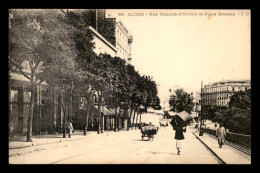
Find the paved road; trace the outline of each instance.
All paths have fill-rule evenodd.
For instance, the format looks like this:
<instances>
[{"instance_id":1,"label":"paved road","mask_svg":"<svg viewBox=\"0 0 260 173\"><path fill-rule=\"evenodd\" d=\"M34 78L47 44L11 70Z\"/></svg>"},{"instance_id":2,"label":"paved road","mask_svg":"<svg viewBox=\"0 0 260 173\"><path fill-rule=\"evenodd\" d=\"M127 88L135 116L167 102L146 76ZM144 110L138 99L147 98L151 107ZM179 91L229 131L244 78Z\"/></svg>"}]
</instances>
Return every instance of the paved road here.
<instances>
[{"instance_id":1,"label":"paved road","mask_svg":"<svg viewBox=\"0 0 260 173\"><path fill-rule=\"evenodd\" d=\"M219 164L215 157L210 151L206 149L204 145L192 134L192 130L188 128L185 134L185 139L182 144L182 150L181 155L178 155L175 147L174 132L170 126L166 127L161 127L158 132L153 141L141 141L141 134L139 130L135 130L106 133L89 137L83 140L73 141L62 143L51 144L39 147L40 150L18 156L10 157L8 162L15 164L98 164L172 164Z\"/></svg>"}]
</instances>

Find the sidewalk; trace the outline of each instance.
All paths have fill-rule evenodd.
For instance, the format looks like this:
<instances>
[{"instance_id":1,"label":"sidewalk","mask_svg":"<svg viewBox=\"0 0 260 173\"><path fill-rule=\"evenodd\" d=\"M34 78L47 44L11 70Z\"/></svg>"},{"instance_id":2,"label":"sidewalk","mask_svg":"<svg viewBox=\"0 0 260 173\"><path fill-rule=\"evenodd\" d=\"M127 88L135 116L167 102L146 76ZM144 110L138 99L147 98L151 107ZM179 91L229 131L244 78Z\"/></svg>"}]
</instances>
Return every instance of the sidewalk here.
<instances>
[{"instance_id":1,"label":"sidewalk","mask_svg":"<svg viewBox=\"0 0 260 173\"><path fill-rule=\"evenodd\" d=\"M9 137L9 150L12 149L28 148L29 147L44 145L55 143L66 142L80 140L88 139L99 136L97 133L97 131L88 131L86 136L83 135L83 131L74 131L70 139L66 133L66 138L63 138L63 134L61 133L54 134L38 135L33 135L32 137L32 141L34 142L26 142L26 136L23 136ZM111 130L107 130L100 134L101 135L105 135L113 133L118 133Z\"/></svg>"},{"instance_id":2,"label":"sidewalk","mask_svg":"<svg viewBox=\"0 0 260 173\"><path fill-rule=\"evenodd\" d=\"M199 136L199 133L194 132L193 134L202 141L204 142L207 147L208 147L218 156L227 164L251 164L251 155L249 155L232 147L227 145L223 145L222 148L219 148L219 146L217 140L210 135L206 133L203 134L203 136Z\"/></svg>"}]
</instances>

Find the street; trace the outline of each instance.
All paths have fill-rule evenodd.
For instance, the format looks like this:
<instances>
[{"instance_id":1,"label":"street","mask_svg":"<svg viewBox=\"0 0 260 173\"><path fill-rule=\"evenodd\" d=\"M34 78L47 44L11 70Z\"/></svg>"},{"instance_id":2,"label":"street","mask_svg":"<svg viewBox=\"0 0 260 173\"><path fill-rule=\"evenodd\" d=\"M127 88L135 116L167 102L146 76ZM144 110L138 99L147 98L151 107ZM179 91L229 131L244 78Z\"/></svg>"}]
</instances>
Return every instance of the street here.
<instances>
[{"instance_id":1,"label":"street","mask_svg":"<svg viewBox=\"0 0 260 173\"><path fill-rule=\"evenodd\" d=\"M14 155L8 159L11 164L219 164L214 155L192 134L194 127L187 128L187 132L184 134L186 139L182 141L182 146L181 155L177 155L176 144L174 138L174 132L171 126L166 127L161 127L153 140L148 141L147 138L141 139L141 133L139 129L126 131L114 132L104 132L102 135L94 134L87 136L82 140L73 140L73 135L71 141L51 144L40 146L37 151L33 151L20 155ZM25 148L18 150L26 150Z\"/></svg>"}]
</instances>

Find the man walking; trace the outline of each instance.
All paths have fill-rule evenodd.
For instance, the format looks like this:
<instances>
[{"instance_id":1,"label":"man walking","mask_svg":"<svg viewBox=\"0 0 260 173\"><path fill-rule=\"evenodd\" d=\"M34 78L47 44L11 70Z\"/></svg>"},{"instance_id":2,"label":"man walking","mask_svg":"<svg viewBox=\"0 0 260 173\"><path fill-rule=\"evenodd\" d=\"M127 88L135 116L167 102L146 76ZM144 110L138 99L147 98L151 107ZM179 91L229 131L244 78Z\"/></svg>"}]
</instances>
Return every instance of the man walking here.
<instances>
[{"instance_id":1,"label":"man walking","mask_svg":"<svg viewBox=\"0 0 260 173\"><path fill-rule=\"evenodd\" d=\"M174 131L175 129L175 138L173 139L176 139L176 147L178 151L178 153L176 154L180 155L181 147L181 140L184 140L184 136L183 132L186 132L186 125L184 129L184 125L183 122L182 122L178 120L176 121L175 122L173 126Z\"/></svg>"},{"instance_id":2,"label":"man walking","mask_svg":"<svg viewBox=\"0 0 260 173\"><path fill-rule=\"evenodd\" d=\"M226 135L225 128L224 128L222 123L220 123L219 127L216 131L216 136L218 139L219 148L222 148L222 146L224 143Z\"/></svg>"}]
</instances>

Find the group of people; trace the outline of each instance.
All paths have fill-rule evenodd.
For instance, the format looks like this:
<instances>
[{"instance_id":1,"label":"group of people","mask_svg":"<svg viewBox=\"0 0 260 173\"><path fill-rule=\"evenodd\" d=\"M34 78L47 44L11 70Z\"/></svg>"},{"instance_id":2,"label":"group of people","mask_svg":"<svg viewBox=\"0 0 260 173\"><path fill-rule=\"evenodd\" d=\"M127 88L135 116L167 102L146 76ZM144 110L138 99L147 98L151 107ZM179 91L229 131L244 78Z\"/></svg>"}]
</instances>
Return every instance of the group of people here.
<instances>
[{"instance_id":1,"label":"group of people","mask_svg":"<svg viewBox=\"0 0 260 173\"><path fill-rule=\"evenodd\" d=\"M177 120L173 120L176 121L172 124L174 131L175 129L175 134L176 144L177 154L180 155L181 147L181 140L184 140L184 132L186 132L186 123ZM215 122L216 137L218 140L219 148L222 148L222 145L226 144L225 143L226 133L225 127L224 129L223 123L219 123L219 127L217 129L217 125ZM199 132L199 125L197 122L195 126L196 132Z\"/></svg>"}]
</instances>

